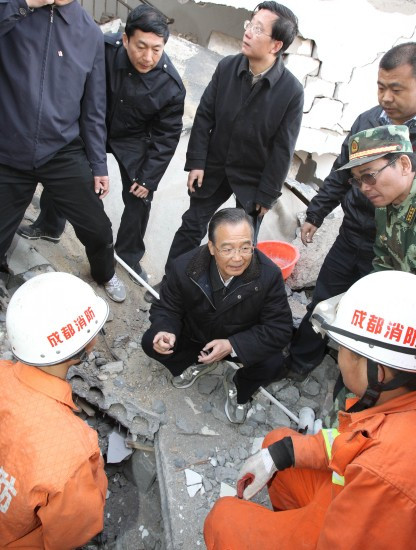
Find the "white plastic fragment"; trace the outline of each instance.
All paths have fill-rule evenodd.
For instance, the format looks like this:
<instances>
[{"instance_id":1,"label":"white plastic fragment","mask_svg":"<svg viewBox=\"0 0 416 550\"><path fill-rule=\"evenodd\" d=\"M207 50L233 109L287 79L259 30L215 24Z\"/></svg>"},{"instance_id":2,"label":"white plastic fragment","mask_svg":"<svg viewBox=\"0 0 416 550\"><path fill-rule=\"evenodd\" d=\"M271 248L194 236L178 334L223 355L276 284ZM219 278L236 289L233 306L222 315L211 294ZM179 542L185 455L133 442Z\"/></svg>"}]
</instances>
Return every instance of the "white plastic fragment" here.
<instances>
[{"instance_id":1,"label":"white plastic fragment","mask_svg":"<svg viewBox=\"0 0 416 550\"><path fill-rule=\"evenodd\" d=\"M190 469L185 469L186 483L187 486L191 486L193 485L202 483L202 476L196 472Z\"/></svg>"},{"instance_id":2,"label":"white plastic fragment","mask_svg":"<svg viewBox=\"0 0 416 550\"><path fill-rule=\"evenodd\" d=\"M220 491L220 497L229 496L236 496L237 492L236 489L227 484L223 482L221 482Z\"/></svg>"},{"instance_id":3,"label":"white plastic fragment","mask_svg":"<svg viewBox=\"0 0 416 550\"><path fill-rule=\"evenodd\" d=\"M201 430L201 434L203 435L210 436L218 436L219 434L213 430L207 427L208 426L203 426Z\"/></svg>"},{"instance_id":4,"label":"white plastic fragment","mask_svg":"<svg viewBox=\"0 0 416 550\"><path fill-rule=\"evenodd\" d=\"M199 484L188 486L187 487L188 494L191 498L195 496L198 491L202 488L202 483L199 483Z\"/></svg>"},{"instance_id":5,"label":"white plastic fragment","mask_svg":"<svg viewBox=\"0 0 416 550\"><path fill-rule=\"evenodd\" d=\"M133 453L133 450L126 447L125 442L125 438L115 431L112 431L109 436L108 440L107 463L118 463L125 459Z\"/></svg>"}]
</instances>

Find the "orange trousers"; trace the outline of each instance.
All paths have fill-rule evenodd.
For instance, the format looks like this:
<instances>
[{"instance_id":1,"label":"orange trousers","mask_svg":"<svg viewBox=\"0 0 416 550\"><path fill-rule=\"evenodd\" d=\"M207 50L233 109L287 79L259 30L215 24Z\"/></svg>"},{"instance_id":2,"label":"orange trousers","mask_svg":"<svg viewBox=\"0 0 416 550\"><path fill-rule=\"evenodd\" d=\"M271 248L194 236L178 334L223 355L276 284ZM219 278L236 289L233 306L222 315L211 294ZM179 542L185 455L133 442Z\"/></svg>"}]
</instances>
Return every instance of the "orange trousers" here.
<instances>
[{"instance_id":1,"label":"orange trousers","mask_svg":"<svg viewBox=\"0 0 416 550\"><path fill-rule=\"evenodd\" d=\"M269 494L274 511L252 502L230 497L219 498L205 520L204 531L205 542L208 550L315 550L327 509L332 499L332 479L331 472L305 469L289 468L276 474L268 486ZM267 447L275 442L293 434L292 430L283 428L274 430L266 436L263 446Z\"/></svg>"}]
</instances>

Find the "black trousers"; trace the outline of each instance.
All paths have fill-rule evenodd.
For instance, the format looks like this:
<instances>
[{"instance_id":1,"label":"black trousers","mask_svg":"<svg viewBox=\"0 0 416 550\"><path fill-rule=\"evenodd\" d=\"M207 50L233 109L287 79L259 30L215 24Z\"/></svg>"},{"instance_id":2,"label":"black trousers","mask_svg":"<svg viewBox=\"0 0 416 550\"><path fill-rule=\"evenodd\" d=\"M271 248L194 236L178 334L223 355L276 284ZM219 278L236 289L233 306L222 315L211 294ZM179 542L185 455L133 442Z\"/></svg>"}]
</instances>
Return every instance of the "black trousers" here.
<instances>
[{"instance_id":1,"label":"black trousers","mask_svg":"<svg viewBox=\"0 0 416 550\"><path fill-rule=\"evenodd\" d=\"M141 260L145 252L144 238L150 214L151 202L134 196L129 191L132 184L131 181L123 167L119 165L123 187L122 192L123 201L125 206L123 212L115 246L116 253L129 265L133 268ZM66 221L65 217L61 213L47 187L45 187L41 195L40 202L40 214L32 226L39 227L55 235L60 236L64 230Z\"/></svg>"},{"instance_id":2,"label":"black trousers","mask_svg":"<svg viewBox=\"0 0 416 550\"><path fill-rule=\"evenodd\" d=\"M165 268L166 274L170 270L173 260L179 256L199 246L207 231L208 224L211 218L218 208L222 205L229 199L233 192L226 177L221 184L212 196L205 198L198 198L191 195L189 208L182 217L182 223L175 235L170 248ZM256 216L257 229L259 228L262 218ZM242 204L236 199L236 207L240 208L244 208ZM254 217L256 212L246 212Z\"/></svg>"},{"instance_id":3,"label":"black trousers","mask_svg":"<svg viewBox=\"0 0 416 550\"><path fill-rule=\"evenodd\" d=\"M362 251L350 244L344 236L340 233L329 251L321 267L311 303L307 307L307 311L292 341L290 348L291 365L296 371L304 373L310 372L321 363L326 352L327 340L313 330L310 318L314 308L320 302L347 291L355 282L372 271L372 257L367 250Z\"/></svg>"},{"instance_id":4,"label":"black trousers","mask_svg":"<svg viewBox=\"0 0 416 550\"><path fill-rule=\"evenodd\" d=\"M260 386L266 386L279 376L283 367L283 356L281 352L278 352L266 360L249 366L244 366L236 371L234 378L237 390L237 402L241 404L248 402L251 397ZM178 337L173 354L167 355L157 353L153 348L153 341L156 331L150 327L145 333L142 338L142 348L147 355L161 363L170 371L173 376L177 376L181 374L190 366L198 362L198 356L205 344L196 342L182 335ZM228 356L225 360L241 363L240 358Z\"/></svg>"},{"instance_id":5,"label":"black trousers","mask_svg":"<svg viewBox=\"0 0 416 550\"><path fill-rule=\"evenodd\" d=\"M123 188L122 193L124 208L116 241L115 248L118 255L130 266L135 267L142 258L145 252L144 238L149 218L151 206L150 200L144 200L135 196L129 192L132 183L125 169L119 164Z\"/></svg>"},{"instance_id":6,"label":"black trousers","mask_svg":"<svg viewBox=\"0 0 416 550\"><path fill-rule=\"evenodd\" d=\"M114 274L114 260L111 223L104 210L102 202L94 192L94 182L86 155L80 139L76 139L58 152L50 161L38 168L31 170L21 170L5 165L0 165L0 263L3 263L16 231L33 196L38 182L42 183L59 210L72 224L78 238L85 247L93 279L100 283L110 280Z\"/></svg>"}]
</instances>

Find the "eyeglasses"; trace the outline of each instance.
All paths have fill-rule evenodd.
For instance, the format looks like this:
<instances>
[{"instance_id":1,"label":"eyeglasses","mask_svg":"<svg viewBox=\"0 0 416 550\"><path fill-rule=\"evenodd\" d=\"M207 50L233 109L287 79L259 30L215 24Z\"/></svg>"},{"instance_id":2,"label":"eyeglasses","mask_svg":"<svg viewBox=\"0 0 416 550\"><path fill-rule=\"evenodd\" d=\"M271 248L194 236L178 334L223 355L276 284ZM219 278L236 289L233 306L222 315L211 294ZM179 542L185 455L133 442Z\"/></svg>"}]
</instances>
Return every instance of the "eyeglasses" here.
<instances>
[{"instance_id":1,"label":"eyeglasses","mask_svg":"<svg viewBox=\"0 0 416 550\"><path fill-rule=\"evenodd\" d=\"M215 247L216 249L222 257L231 257L235 255L236 253L242 256L250 256L253 254L254 250L254 246L252 245L246 245L240 248L229 248L227 247L223 248L219 248Z\"/></svg>"},{"instance_id":2,"label":"eyeglasses","mask_svg":"<svg viewBox=\"0 0 416 550\"><path fill-rule=\"evenodd\" d=\"M254 35L259 36L262 34L266 35L266 36L270 37L272 36L266 33L265 33L261 27L253 24L250 20L246 20L243 25L245 31L246 30L251 31Z\"/></svg>"},{"instance_id":3,"label":"eyeglasses","mask_svg":"<svg viewBox=\"0 0 416 550\"><path fill-rule=\"evenodd\" d=\"M361 188L362 184L370 185L372 186L376 184L376 176L380 174L383 170L395 163L397 159L395 158L379 170L369 173L365 173L358 177L353 177L348 179L349 184L355 187Z\"/></svg>"}]
</instances>

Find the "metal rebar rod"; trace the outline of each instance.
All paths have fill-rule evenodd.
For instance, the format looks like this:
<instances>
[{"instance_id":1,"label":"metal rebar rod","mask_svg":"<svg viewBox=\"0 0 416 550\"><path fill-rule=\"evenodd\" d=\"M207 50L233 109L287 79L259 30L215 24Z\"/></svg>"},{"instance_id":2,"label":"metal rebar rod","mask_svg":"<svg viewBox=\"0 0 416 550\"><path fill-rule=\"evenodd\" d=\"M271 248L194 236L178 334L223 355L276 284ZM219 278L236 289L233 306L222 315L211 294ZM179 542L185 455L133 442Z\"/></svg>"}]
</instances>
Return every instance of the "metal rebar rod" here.
<instances>
[{"instance_id":1,"label":"metal rebar rod","mask_svg":"<svg viewBox=\"0 0 416 550\"><path fill-rule=\"evenodd\" d=\"M125 262L114 252L114 256L117 262L127 271L144 287L154 296L158 299L159 299L159 294L145 281Z\"/></svg>"}]
</instances>

